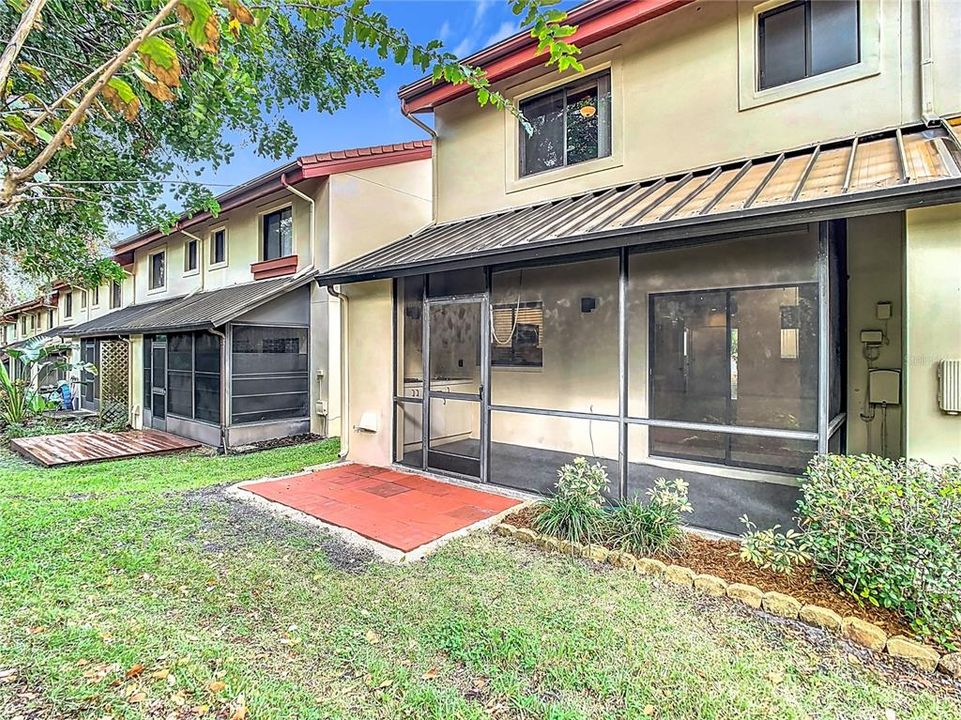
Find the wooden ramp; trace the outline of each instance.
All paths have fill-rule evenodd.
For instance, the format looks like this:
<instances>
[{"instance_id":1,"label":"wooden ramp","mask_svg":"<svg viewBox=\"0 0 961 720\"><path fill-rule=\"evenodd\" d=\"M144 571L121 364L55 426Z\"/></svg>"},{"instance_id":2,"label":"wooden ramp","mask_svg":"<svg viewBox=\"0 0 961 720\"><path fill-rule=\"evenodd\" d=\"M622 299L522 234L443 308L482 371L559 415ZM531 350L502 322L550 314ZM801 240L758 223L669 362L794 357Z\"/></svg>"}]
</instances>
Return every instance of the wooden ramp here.
<instances>
[{"instance_id":1,"label":"wooden ramp","mask_svg":"<svg viewBox=\"0 0 961 720\"><path fill-rule=\"evenodd\" d=\"M115 459L177 451L198 447L200 443L156 430L117 432L83 432L20 438L11 441L11 447L22 455L47 467Z\"/></svg>"}]
</instances>

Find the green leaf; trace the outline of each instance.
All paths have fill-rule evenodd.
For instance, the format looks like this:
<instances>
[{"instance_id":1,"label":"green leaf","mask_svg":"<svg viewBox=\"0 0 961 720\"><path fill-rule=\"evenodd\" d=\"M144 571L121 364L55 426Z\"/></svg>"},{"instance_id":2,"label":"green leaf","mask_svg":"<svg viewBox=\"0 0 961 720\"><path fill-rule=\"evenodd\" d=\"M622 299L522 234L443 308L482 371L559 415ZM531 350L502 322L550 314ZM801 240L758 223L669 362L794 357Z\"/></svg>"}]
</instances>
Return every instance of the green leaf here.
<instances>
[{"instance_id":1,"label":"green leaf","mask_svg":"<svg viewBox=\"0 0 961 720\"><path fill-rule=\"evenodd\" d=\"M181 70L180 63L175 49L164 39L158 36L153 36L146 39L141 45L138 52L147 70L162 83L168 86L175 87L180 85Z\"/></svg>"}]
</instances>

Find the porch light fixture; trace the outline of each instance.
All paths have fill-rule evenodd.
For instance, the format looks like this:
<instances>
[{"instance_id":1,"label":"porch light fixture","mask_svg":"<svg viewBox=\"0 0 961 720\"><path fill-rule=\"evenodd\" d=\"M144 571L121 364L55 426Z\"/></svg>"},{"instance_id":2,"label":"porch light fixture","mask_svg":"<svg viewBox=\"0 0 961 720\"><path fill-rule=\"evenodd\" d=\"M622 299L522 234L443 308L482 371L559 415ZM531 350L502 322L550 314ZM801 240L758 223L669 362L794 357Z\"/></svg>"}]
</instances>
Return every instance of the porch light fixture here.
<instances>
[{"instance_id":1,"label":"porch light fixture","mask_svg":"<svg viewBox=\"0 0 961 720\"><path fill-rule=\"evenodd\" d=\"M596 114L597 110L596 106L590 105L586 105L581 107L579 111L583 118L587 119L592 117Z\"/></svg>"}]
</instances>

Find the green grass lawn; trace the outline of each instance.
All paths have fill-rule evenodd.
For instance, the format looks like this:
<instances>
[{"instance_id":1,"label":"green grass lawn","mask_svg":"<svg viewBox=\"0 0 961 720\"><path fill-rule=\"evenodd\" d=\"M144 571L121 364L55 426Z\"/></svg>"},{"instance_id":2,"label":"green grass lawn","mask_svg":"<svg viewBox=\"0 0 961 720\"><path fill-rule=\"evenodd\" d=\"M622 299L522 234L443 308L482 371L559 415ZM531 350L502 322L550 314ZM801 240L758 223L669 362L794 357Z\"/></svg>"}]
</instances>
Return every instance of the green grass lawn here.
<instances>
[{"instance_id":1,"label":"green grass lawn","mask_svg":"<svg viewBox=\"0 0 961 720\"><path fill-rule=\"evenodd\" d=\"M244 479L281 474L334 459L338 447L328 442L226 458L186 454L44 471L9 459L0 463L0 716L4 718L225 718L246 719L337 718L876 718L961 718L958 697L940 683L920 689L853 654L838 642L787 623L774 624L737 607L654 586L638 574L541 552L483 532L451 543L422 563L390 567L322 532L270 516L223 495L223 486Z\"/></svg>"}]
</instances>

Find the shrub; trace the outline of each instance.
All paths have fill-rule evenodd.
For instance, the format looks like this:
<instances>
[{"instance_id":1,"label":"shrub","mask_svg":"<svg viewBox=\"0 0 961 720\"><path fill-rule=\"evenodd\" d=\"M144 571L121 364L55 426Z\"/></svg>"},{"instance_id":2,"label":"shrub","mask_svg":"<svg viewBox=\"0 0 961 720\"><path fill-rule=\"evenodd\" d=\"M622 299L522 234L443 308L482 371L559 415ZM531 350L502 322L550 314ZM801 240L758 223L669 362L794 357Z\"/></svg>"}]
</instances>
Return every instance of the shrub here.
<instances>
[{"instance_id":1,"label":"shrub","mask_svg":"<svg viewBox=\"0 0 961 720\"><path fill-rule=\"evenodd\" d=\"M781 526L777 525L767 530L758 530L756 525L745 515L740 518L747 530L741 537L741 545L740 556L743 561L750 562L763 569L769 569L781 574L790 575L796 567L810 562L812 558L807 549L807 545L805 537L793 529L788 529L785 533L779 532Z\"/></svg>"},{"instance_id":2,"label":"shrub","mask_svg":"<svg viewBox=\"0 0 961 720\"><path fill-rule=\"evenodd\" d=\"M653 488L647 490L649 498L646 503L637 498L615 507L610 515L606 528L609 541L620 550L642 555L650 555L655 553L670 554L678 549L683 538L681 526L682 514L694 511L688 499L688 485L684 480L676 479L670 484L663 478L658 478Z\"/></svg>"},{"instance_id":3,"label":"shrub","mask_svg":"<svg viewBox=\"0 0 961 720\"><path fill-rule=\"evenodd\" d=\"M919 460L889 460L871 455L816 457L809 466L799 505L800 523L816 565L827 575L836 578L849 593L876 605L897 610L910 619L916 632L948 644L961 628L961 465L933 466Z\"/></svg>"},{"instance_id":4,"label":"shrub","mask_svg":"<svg viewBox=\"0 0 961 720\"><path fill-rule=\"evenodd\" d=\"M598 538L605 516L601 491L607 487L609 480L605 469L600 464L590 465L584 457L576 457L574 461L560 468L554 495L541 503L544 510L536 516L535 524L537 531L574 542L590 542Z\"/></svg>"}]
</instances>

